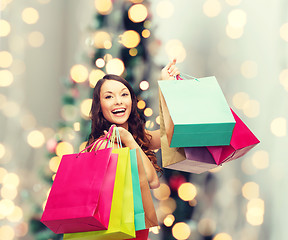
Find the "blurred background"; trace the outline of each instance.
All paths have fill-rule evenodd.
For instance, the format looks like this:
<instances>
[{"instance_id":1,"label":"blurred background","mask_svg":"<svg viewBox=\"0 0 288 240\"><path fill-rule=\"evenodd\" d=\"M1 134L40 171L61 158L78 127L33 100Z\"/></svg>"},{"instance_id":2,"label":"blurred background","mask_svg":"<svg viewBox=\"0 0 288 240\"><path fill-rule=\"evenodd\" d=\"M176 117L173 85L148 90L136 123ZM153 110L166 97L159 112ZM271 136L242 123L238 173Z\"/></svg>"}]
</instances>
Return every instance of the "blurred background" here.
<instances>
[{"instance_id":1,"label":"blurred background","mask_svg":"<svg viewBox=\"0 0 288 240\"><path fill-rule=\"evenodd\" d=\"M200 175L167 170L161 178L161 187L152 191L160 227L150 229L149 239L238 240L280 240L288 238L286 228L288 191L285 186L288 182L286 167L288 152L287 126L288 70L288 2L283 0L270 1L224 0L156 0L152 1L140 0L89 0L83 1L69 0L0 0L0 236L0 240L62 239L62 235L55 235L39 222L47 197L62 155L77 152L85 145L90 130L89 113L93 88L98 80L106 73L122 74L132 85L139 99L138 110L146 120L146 129L159 129L158 81L161 68L176 56L179 71L199 78L215 75L229 104L261 142L243 157ZM160 150L157 161L161 164Z\"/></svg>"}]
</instances>

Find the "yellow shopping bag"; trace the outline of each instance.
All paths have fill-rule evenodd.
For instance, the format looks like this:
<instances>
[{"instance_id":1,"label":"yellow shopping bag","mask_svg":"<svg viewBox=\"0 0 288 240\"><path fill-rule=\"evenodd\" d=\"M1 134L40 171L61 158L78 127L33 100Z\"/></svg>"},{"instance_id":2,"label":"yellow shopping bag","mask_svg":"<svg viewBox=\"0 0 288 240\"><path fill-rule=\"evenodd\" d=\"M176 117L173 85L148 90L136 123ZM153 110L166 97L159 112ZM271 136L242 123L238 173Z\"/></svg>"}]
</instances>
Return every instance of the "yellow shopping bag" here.
<instances>
[{"instance_id":1,"label":"yellow shopping bag","mask_svg":"<svg viewBox=\"0 0 288 240\"><path fill-rule=\"evenodd\" d=\"M90 232L84 232L64 234L63 239L92 240L96 240L101 239L101 240L108 239L110 240L135 238L134 210L133 194L132 179L131 171L130 152L130 148L123 148L113 149L112 153L118 154L118 160L113 194L111 210L109 224L107 230L94 231Z\"/></svg>"}]
</instances>

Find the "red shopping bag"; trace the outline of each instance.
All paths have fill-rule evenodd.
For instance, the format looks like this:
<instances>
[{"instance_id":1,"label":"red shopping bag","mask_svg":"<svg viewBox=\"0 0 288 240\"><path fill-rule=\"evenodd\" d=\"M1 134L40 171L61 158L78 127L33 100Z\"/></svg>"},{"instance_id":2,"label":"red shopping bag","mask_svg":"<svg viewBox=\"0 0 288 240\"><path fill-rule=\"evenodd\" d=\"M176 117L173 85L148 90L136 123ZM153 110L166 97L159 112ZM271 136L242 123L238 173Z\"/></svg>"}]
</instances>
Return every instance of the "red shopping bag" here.
<instances>
[{"instance_id":1,"label":"red shopping bag","mask_svg":"<svg viewBox=\"0 0 288 240\"><path fill-rule=\"evenodd\" d=\"M208 150L212 155L215 161L218 165L224 162L230 161L241 157L244 155L254 147L260 142L257 138L250 130L241 119L237 116L235 112L231 109L231 111L236 121L232 136L230 143L230 145L224 146L208 146L207 148Z\"/></svg>"},{"instance_id":2,"label":"red shopping bag","mask_svg":"<svg viewBox=\"0 0 288 240\"><path fill-rule=\"evenodd\" d=\"M116 171L118 158L118 154L112 154L112 148L107 148L107 143L105 149L89 152L82 152L75 154L63 155L45 207L41 220L49 229L56 233L69 233L100 230L108 228L111 205ZM112 127L106 135L111 137ZM91 148L92 144L84 150Z\"/></svg>"}]
</instances>

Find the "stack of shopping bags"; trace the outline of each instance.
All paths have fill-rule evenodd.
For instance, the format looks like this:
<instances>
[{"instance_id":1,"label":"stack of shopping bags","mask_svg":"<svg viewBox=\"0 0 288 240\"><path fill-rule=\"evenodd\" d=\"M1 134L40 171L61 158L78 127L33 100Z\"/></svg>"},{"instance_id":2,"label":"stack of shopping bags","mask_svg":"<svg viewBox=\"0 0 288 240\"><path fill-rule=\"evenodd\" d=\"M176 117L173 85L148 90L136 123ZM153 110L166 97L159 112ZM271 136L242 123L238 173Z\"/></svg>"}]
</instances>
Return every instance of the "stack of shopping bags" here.
<instances>
[{"instance_id":1,"label":"stack of shopping bags","mask_svg":"<svg viewBox=\"0 0 288 240\"><path fill-rule=\"evenodd\" d=\"M176 80L171 80L159 81L160 123L160 127L162 158L162 166L165 168L194 173L201 173L214 168L221 164L238 158L242 156L260 142L257 138L229 106L215 77L198 78L189 77L178 76Z\"/></svg>"},{"instance_id":2,"label":"stack of shopping bags","mask_svg":"<svg viewBox=\"0 0 288 240\"><path fill-rule=\"evenodd\" d=\"M50 192L47 201L41 220L45 225L55 233L64 234L63 239L91 240L98 239L132 239L143 240L148 238L149 227L158 226L158 223L153 203L141 156L139 149L130 149L122 146L117 126L112 125L105 137L101 138L79 153L66 155L63 156ZM105 144L105 148L99 149L102 144ZM117 144L118 148L112 148ZM89 149L89 152L84 152Z\"/></svg>"}]
</instances>

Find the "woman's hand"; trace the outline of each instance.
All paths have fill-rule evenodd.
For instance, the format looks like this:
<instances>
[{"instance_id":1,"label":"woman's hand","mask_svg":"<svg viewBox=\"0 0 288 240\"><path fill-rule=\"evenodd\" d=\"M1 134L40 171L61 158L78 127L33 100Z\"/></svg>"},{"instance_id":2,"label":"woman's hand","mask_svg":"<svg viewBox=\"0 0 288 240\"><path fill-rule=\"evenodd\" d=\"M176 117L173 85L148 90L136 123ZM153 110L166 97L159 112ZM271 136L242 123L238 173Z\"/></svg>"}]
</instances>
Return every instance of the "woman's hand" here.
<instances>
[{"instance_id":1,"label":"woman's hand","mask_svg":"<svg viewBox=\"0 0 288 240\"><path fill-rule=\"evenodd\" d=\"M132 144L133 145L137 144L134 138L130 132L124 128L122 127L117 127L118 129L121 141L125 146L128 146ZM104 131L105 136L107 133L107 131Z\"/></svg>"},{"instance_id":2,"label":"woman's hand","mask_svg":"<svg viewBox=\"0 0 288 240\"><path fill-rule=\"evenodd\" d=\"M168 63L162 70L161 73L161 79L164 80L174 80L174 77L180 74L180 72L176 66L175 63L176 65L176 59L173 59L173 61Z\"/></svg>"}]
</instances>

